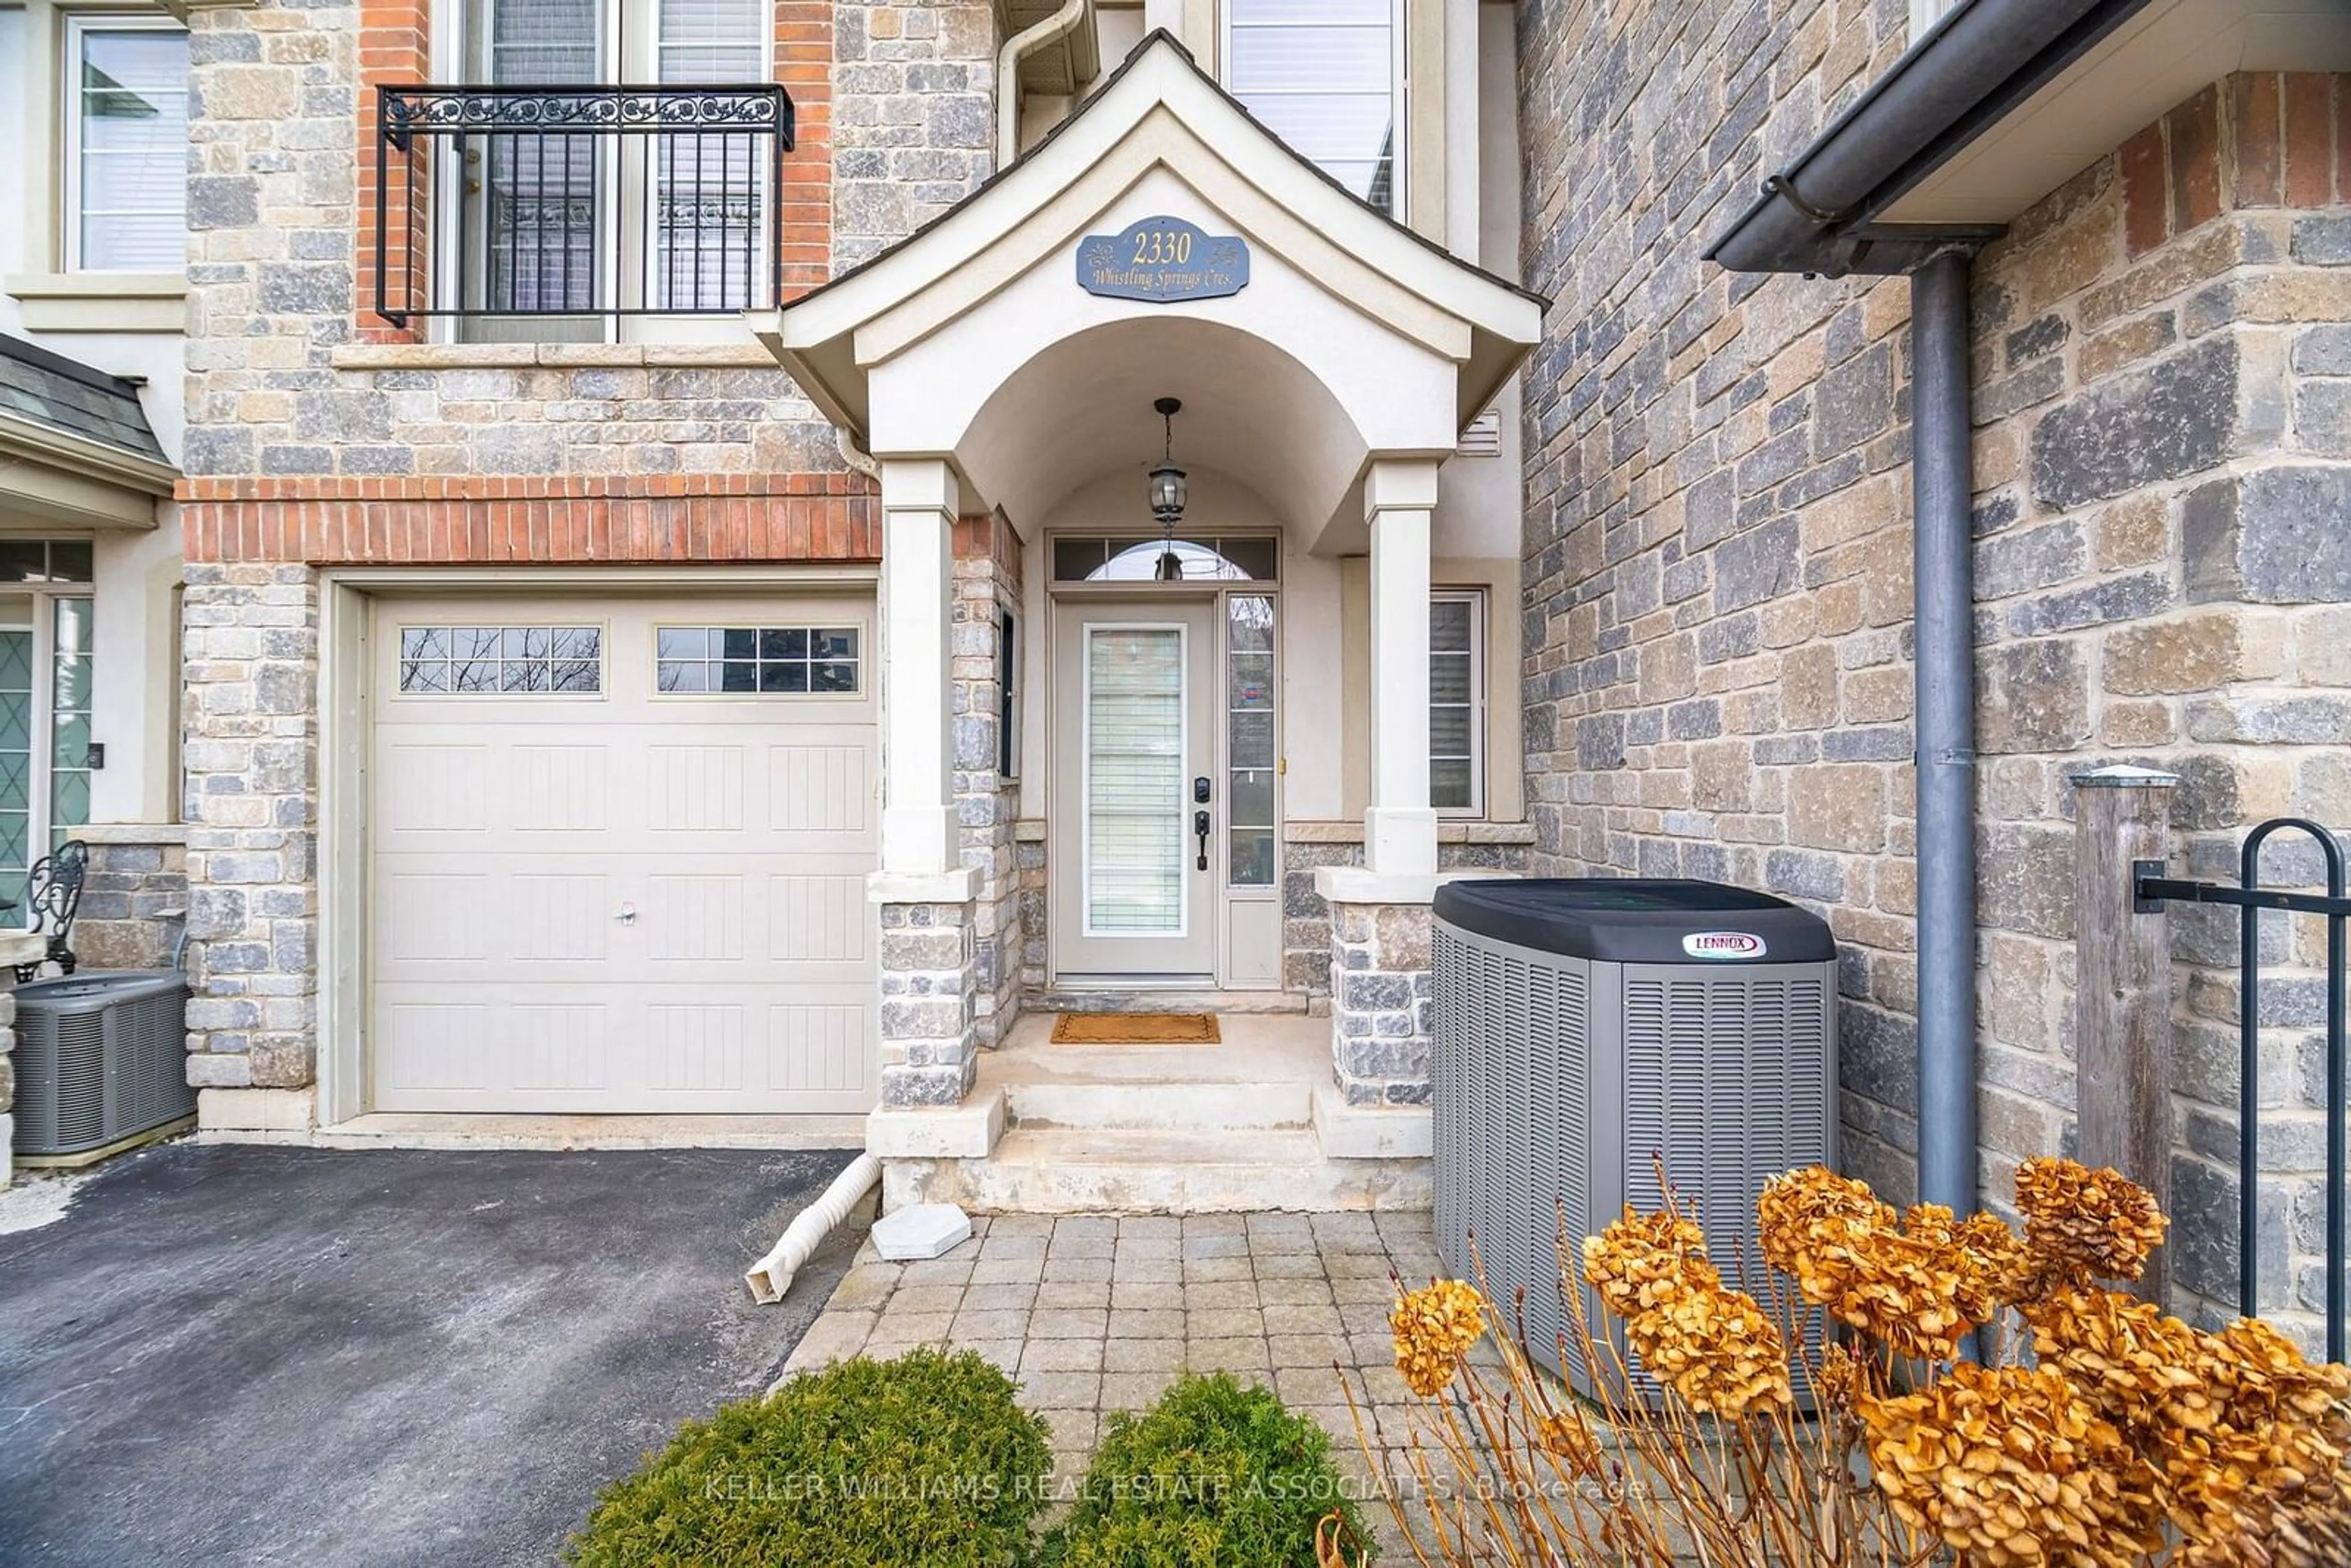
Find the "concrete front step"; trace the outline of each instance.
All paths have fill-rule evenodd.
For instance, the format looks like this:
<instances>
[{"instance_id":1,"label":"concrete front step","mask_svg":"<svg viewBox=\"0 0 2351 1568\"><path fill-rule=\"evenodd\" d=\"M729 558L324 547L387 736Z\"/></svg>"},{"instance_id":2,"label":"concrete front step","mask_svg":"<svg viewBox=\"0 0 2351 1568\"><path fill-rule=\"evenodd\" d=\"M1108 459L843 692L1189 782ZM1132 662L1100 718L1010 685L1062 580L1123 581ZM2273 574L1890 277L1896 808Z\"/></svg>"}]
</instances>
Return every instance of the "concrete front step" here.
<instances>
[{"instance_id":1,"label":"concrete front step","mask_svg":"<svg viewBox=\"0 0 2351 1568\"><path fill-rule=\"evenodd\" d=\"M1312 1131L1288 1127L1176 1130L1013 1126L986 1159L890 1160L884 1170L884 1208L921 1202L954 1202L975 1213L1177 1213L1256 1210L1427 1209L1433 1203L1430 1167L1427 1159L1328 1159Z\"/></svg>"},{"instance_id":2,"label":"concrete front step","mask_svg":"<svg viewBox=\"0 0 2351 1568\"><path fill-rule=\"evenodd\" d=\"M1297 1082L1122 1082L1042 1081L1006 1082L1008 1117L1014 1127L1042 1126L1079 1129L1306 1129L1312 1120L1312 1085Z\"/></svg>"}]
</instances>

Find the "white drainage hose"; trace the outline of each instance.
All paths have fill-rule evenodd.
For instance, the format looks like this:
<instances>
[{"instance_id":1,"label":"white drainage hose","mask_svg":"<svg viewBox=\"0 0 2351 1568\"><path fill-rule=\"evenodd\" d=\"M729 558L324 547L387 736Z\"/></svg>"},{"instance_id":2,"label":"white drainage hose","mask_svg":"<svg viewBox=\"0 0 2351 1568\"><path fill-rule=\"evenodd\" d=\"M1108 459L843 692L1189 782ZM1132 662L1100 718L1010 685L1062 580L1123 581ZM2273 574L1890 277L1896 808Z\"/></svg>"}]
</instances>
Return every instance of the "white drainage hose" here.
<instances>
[{"instance_id":1,"label":"white drainage hose","mask_svg":"<svg viewBox=\"0 0 2351 1568\"><path fill-rule=\"evenodd\" d=\"M745 1279L757 1301L767 1305L781 1301L796 1273L827 1235L846 1218L850 1210L882 1177L882 1164L872 1155L861 1153L832 1182L821 1196L793 1219L773 1249L748 1270Z\"/></svg>"}]
</instances>

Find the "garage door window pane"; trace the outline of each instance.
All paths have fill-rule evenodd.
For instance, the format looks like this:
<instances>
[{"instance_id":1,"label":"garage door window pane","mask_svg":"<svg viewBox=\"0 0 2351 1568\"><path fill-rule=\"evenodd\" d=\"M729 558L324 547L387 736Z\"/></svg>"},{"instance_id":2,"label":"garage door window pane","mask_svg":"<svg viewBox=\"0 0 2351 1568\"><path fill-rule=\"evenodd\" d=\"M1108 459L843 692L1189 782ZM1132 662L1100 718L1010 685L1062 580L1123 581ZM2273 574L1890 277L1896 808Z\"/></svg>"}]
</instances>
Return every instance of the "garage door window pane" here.
<instances>
[{"instance_id":1,"label":"garage door window pane","mask_svg":"<svg viewBox=\"0 0 2351 1568\"><path fill-rule=\"evenodd\" d=\"M601 631L594 627L407 626L401 629L399 690L403 695L475 694L501 693L594 695L601 690Z\"/></svg>"},{"instance_id":2,"label":"garage door window pane","mask_svg":"<svg viewBox=\"0 0 2351 1568\"><path fill-rule=\"evenodd\" d=\"M854 695L861 689L861 633L857 628L760 627L659 628L656 634L656 691L672 695L719 693L769 695Z\"/></svg>"}]
</instances>

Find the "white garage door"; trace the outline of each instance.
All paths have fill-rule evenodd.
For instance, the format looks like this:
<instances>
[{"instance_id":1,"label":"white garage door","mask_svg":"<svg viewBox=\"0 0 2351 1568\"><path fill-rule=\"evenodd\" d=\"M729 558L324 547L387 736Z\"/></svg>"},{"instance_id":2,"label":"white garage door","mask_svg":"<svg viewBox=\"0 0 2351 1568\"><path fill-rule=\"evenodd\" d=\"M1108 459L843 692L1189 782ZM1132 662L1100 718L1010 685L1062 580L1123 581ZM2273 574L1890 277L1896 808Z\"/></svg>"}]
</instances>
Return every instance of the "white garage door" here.
<instances>
[{"instance_id":1,"label":"white garage door","mask_svg":"<svg viewBox=\"0 0 2351 1568\"><path fill-rule=\"evenodd\" d=\"M613 1113L857 1112L873 1103L873 942L863 880L876 863L875 706L871 598L779 597L721 601L693 599L381 600L377 606L371 804L373 1104L381 1110Z\"/></svg>"}]
</instances>

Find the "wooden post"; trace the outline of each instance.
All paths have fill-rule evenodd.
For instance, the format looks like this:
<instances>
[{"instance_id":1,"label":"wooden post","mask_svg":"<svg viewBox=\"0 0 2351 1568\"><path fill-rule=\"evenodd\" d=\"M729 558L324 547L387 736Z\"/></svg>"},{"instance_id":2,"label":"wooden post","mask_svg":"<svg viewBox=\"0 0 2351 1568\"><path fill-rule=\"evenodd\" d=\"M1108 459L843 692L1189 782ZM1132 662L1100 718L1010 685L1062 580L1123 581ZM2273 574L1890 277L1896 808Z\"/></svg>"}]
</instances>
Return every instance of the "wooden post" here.
<instances>
[{"instance_id":1,"label":"wooden post","mask_svg":"<svg viewBox=\"0 0 2351 1568\"><path fill-rule=\"evenodd\" d=\"M2076 988L2075 1035L2078 1155L2091 1167L2110 1166L2150 1191L2169 1214L2173 1113L2170 1101L2171 986L2167 920L2160 905L2144 914L2135 909L2133 863L2167 859L2168 847L2168 802L2177 775L2120 765L2074 776L2076 817ZM2161 1304L2168 1278L2168 1248L2154 1255L2134 1293Z\"/></svg>"}]
</instances>

